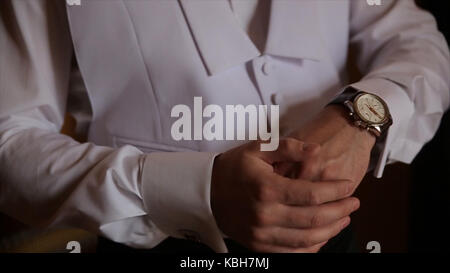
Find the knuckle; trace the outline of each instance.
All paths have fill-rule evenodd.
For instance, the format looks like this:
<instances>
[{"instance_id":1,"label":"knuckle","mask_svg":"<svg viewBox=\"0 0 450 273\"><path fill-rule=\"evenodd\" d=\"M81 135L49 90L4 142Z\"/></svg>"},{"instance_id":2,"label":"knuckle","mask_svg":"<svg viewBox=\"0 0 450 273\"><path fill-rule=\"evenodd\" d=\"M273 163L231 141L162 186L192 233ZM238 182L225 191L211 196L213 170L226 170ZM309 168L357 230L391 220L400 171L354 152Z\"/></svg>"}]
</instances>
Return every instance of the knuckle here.
<instances>
[{"instance_id":1,"label":"knuckle","mask_svg":"<svg viewBox=\"0 0 450 273\"><path fill-rule=\"evenodd\" d=\"M295 150L297 148L297 144L298 144L297 140L296 140L292 138L287 138L285 139L286 147L289 150Z\"/></svg>"},{"instance_id":2,"label":"knuckle","mask_svg":"<svg viewBox=\"0 0 450 273\"><path fill-rule=\"evenodd\" d=\"M321 213L317 212L311 217L310 224L310 226L313 227L319 227L323 225L324 223L324 219Z\"/></svg>"},{"instance_id":3,"label":"knuckle","mask_svg":"<svg viewBox=\"0 0 450 273\"><path fill-rule=\"evenodd\" d=\"M250 230L250 242L254 244L259 243L257 242L262 242L266 241L267 237L266 234L263 229L262 229L258 227L251 227Z\"/></svg>"},{"instance_id":4,"label":"knuckle","mask_svg":"<svg viewBox=\"0 0 450 273\"><path fill-rule=\"evenodd\" d=\"M261 186L257 187L255 195L256 200L260 201L261 202L270 202L276 199L276 194L275 190L270 187L266 185L259 185Z\"/></svg>"},{"instance_id":5,"label":"knuckle","mask_svg":"<svg viewBox=\"0 0 450 273\"><path fill-rule=\"evenodd\" d=\"M356 189L356 188L355 184L357 183L351 182L346 191L347 191L347 195L350 196L351 196L355 193Z\"/></svg>"},{"instance_id":6,"label":"knuckle","mask_svg":"<svg viewBox=\"0 0 450 273\"><path fill-rule=\"evenodd\" d=\"M255 215L255 225L258 226L265 226L270 224L270 218L268 214L263 212L257 212Z\"/></svg>"},{"instance_id":7,"label":"knuckle","mask_svg":"<svg viewBox=\"0 0 450 273\"><path fill-rule=\"evenodd\" d=\"M298 204L300 200L301 203L307 203L310 201L308 200L301 200L297 194L295 193L297 192L288 189L284 189L282 193L282 201L286 204Z\"/></svg>"},{"instance_id":8,"label":"knuckle","mask_svg":"<svg viewBox=\"0 0 450 273\"><path fill-rule=\"evenodd\" d=\"M296 139L292 138L285 138L281 140L279 144L279 148L280 150L285 152L298 150L297 148L298 142Z\"/></svg>"},{"instance_id":9,"label":"knuckle","mask_svg":"<svg viewBox=\"0 0 450 273\"><path fill-rule=\"evenodd\" d=\"M314 158L309 158L302 163L303 164L302 169L302 176L306 178L312 178L318 176L320 162L318 158L317 160L317 157L312 157Z\"/></svg>"},{"instance_id":10,"label":"knuckle","mask_svg":"<svg viewBox=\"0 0 450 273\"><path fill-rule=\"evenodd\" d=\"M269 195L268 190L264 187L260 186L255 189L255 199L258 201L262 202L266 200L268 195Z\"/></svg>"},{"instance_id":11,"label":"knuckle","mask_svg":"<svg viewBox=\"0 0 450 273\"><path fill-rule=\"evenodd\" d=\"M313 205L317 205L321 204L320 196L318 192L310 188L306 191L306 200L308 204Z\"/></svg>"},{"instance_id":12,"label":"knuckle","mask_svg":"<svg viewBox=\"0 0 450 273\"><path fill-rule=\"evenodd\" d=\"M322 180L329 180L336 179L337 177L336 169L332 166L328 166L324 168L322 172Z\"/></svg>"},{"instance_id":13,"label":"knuckle","mask_svg":"<svg viewBox=\"0 0 450 273\"><path fill-rule=\"evenodd\" d=\"M339 196L349 196L353 195L356 189L357 188L353 186L354 184L354 182L346 182L348 183L343 183L343 184L340 188Z\"/></svg>"},{"instance_id":14,"label":"knuckle","mask_svg":"<svg viewBox=\"0 0 450 273\"><path fill-rule=\"evenodd\" d=\"M273 183L272 178L268 177L269 176L259 174L258 177L258 178L260 182L261 187L265 187L269 189L267 190L273 190Z\"/></svg>"}]
</instances>

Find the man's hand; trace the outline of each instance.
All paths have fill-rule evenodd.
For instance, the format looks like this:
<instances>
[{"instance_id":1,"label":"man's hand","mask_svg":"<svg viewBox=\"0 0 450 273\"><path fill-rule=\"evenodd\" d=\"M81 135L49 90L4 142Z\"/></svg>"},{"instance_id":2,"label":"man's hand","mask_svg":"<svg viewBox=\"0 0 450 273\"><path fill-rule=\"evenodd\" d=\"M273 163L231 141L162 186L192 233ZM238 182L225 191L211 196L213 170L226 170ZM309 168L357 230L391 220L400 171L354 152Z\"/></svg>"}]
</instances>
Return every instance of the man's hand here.
<instances>
[{"instance_id":1,"label":"man's hand","mask_svg":"<svg viewBox=\"0 0 450 273\"><path fill-rule=\"evenodd\" d=\"M291 138L281 139L278 151L266 152L260 152L260 142L255 141L236 148L218 156L214 163L211 188L211 206L219 228L228 236L253 250L263 252L317 252L328 240L336 235L349 224L350 220L349 214L359 208L359 200L350 196L354 183L346 180L335 181L311 182L307 180L286 178L276 173L274 166L282 162L299 162L317 154L320 147L316 145L306 145L302 142Z\"/></svg>"},{"instance_id":2,"label":"man's hand","mask_svg":"<svg viewBox=\"0 0 450 273\"><path fill-rule=\"evenodd\" d=\"M297 173L295 175L290 169L290 176L311 180L325 181L338 180L350 180L355 182L352 194L365 175L369 164L371 150L375 143L375 137L369 132L353 125L348 116L348 112L341 106L327 106L316 118L312 120L305 126L291 135L293 137L306 142L318 143L322 146L317 155L305 161L300 165L300 169L296 168ZM283 171L284 173L288 168L284 164Z\"/></svg>"}]
</instances>

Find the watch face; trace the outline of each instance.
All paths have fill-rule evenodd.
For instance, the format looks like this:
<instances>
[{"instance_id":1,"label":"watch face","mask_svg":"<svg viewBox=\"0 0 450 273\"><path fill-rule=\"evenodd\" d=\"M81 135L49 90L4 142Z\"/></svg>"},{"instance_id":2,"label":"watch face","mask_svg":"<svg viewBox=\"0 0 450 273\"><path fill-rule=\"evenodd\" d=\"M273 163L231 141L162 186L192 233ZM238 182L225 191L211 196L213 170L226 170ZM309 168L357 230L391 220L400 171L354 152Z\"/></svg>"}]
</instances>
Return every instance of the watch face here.
<instances>
[{"instance_id":1,"label":"watch face","mask_svg":"<svg viewBox=\"0 0 450 273\"><path fill-rule=\"evenodd\" d=\"M354 104L355 111L356 111L360 118L367 122L371 124L380 124L385 122L387 118L387 109L383 101L378 97L374 95L370 94L363 94L356 97Z\"/></svg>"}]
</instances>

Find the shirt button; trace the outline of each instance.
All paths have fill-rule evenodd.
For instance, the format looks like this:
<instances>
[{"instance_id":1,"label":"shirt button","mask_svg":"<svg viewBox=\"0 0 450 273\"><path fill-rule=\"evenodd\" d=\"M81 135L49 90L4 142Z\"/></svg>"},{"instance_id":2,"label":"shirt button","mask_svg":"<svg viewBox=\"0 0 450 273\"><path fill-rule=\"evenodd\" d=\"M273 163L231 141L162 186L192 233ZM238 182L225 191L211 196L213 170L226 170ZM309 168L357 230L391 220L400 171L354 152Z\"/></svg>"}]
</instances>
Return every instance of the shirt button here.
<instances>
[{"instance_id":1,"label":"shirt button","mask_svg":"<svg viewBox=\"0 0 450 273\"><path fill-rule=\"evenodd\" d=\"M273 68L273 65L267 62L263 64L262 69L263 74L267 76L268 75L272 72Z\"/></svg>"},{"instance_id":2,"label":"shirt button","mask_svg":"<svg viewBox=\"0 0 450 273\"><path fill-rule=\"evenodd\" d=\"M271 95L271 100L274 105L278 105L282 104L284 99L282 94L278 93L276 93Z\"/></svg>"}]
</instances>

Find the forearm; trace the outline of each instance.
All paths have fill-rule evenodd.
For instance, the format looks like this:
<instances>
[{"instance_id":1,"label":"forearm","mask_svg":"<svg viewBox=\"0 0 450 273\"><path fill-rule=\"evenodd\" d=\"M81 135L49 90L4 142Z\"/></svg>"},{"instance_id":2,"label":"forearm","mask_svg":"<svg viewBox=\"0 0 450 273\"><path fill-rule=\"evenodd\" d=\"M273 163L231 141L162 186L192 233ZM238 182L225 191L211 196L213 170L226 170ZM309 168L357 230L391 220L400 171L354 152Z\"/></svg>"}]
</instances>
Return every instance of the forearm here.
<instances>
[{"instance_id":1,"label":"forearm","mask_svg":"<svg viewBox=\"0 0 450 273\"><path fill-rule=\"evenodd\" d=\"M442 35L437 29L434 18L426 12L417 8L413 0L403 1L383 1L383 5L374 9L368 8L363 1L352 1L351 10L351 47L355 49L357 64L364 76L360 81L351 85L356 88L379 96L386 101L393 118L393 123L382 146L379 147L379 158L375 175L380 177L387 162L398 161L410 163L426 142L433 136L437 129L441 118L449 105L450 89L450 60L448 46Z\"/></svg>"},{"instance_id":2,"label":"forearm","mask_svg":"<svg viewBox=\"0 0 450 273\"><path fill-rule=\"evenodd\" d=\"M0 123L0 170L1 184L0 205L2 212L27 224L45 227L58 225L76 227L92 231L117 241L136 246L148 247L156 244L164 235L148 221L141 197L139 175L142 165L142 153L133 147L118 149L102 147L91 144L81 144L48 128L42 128L37 121L26 122L23 117L19 123L19 117L11 117ZM119 230L129 230L129 234L116 232ZM139 235L145 229L149 236ZM29 122L35 125L27 126Z\"/></svg>"},{"instance_id":3,"label":"forearm","mask_svg":"<svg viewBox=\"0 0 450 273\"><path fill-rule=\"evenodd\" d=\"M327 141L332 133L337 130L341 131L343 135L345 135L348 142L353 142L358 145L362 145L366 150L370 151L373 147L376 140L375 136L366 130L358 127L353 124L348 111L343 106L337 105L329 105L322 110L318 116L313 119L300 130L296 131L293 135L297 138L303 139L307 142L323 144Z\"/></svg>"}]
</instances>

